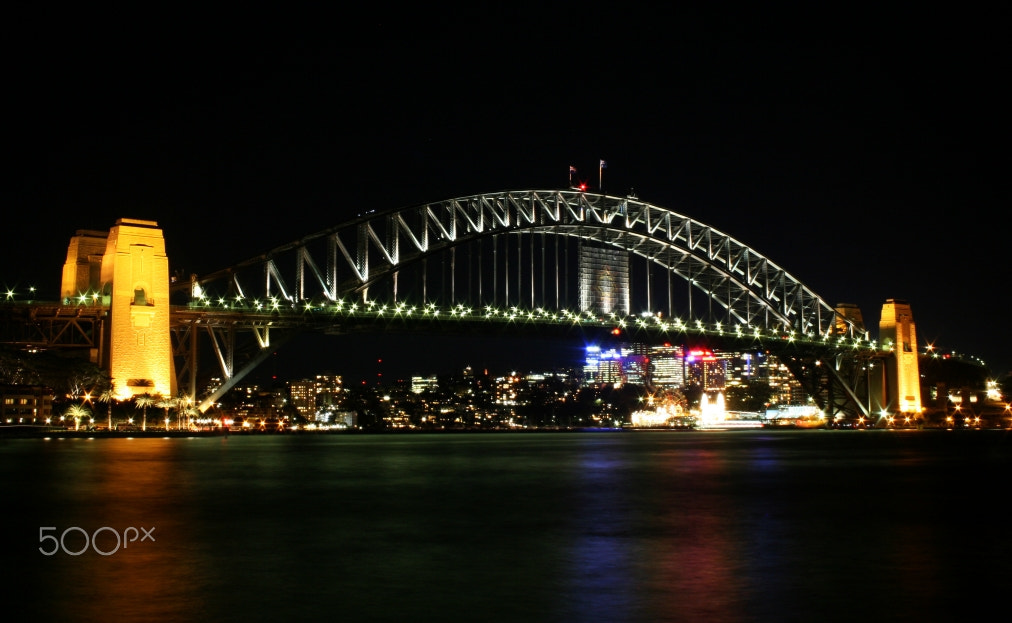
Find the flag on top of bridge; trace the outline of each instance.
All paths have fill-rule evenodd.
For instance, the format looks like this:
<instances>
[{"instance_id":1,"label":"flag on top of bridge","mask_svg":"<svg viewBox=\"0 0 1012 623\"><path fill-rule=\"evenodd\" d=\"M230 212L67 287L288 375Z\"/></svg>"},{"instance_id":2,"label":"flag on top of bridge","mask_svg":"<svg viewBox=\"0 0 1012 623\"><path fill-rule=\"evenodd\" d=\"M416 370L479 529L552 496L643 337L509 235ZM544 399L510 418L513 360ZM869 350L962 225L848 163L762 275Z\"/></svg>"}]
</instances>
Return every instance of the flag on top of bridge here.
<instances>
[{"instance_id":1,"label":"flag on top of bridge","mask_svg":"<svg viewBox=\"0 0 1012 623\"><path fill-rule=\"evenodd\" d=\"M571 174L576 172L576 167L571 165L569 168L569 171Z\"/></svg>"},{"instance_id":2,"label":"flag on top of bridge","mask_svg":"<svg viewBox=\"0 0 1012 623\"><path fill-rule=\"evenodd\" d=\"M600 162L600 168L606 168L607 165L605 160L601 159Z\"/></svg>"}]
</instances>

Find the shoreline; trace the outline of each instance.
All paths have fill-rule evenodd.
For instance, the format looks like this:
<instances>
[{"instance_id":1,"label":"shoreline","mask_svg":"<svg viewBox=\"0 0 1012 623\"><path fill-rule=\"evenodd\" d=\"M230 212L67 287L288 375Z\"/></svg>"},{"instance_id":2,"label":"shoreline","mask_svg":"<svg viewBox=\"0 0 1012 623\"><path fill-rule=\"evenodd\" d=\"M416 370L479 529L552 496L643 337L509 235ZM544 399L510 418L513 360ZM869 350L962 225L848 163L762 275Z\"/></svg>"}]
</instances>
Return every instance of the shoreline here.
<instances>
[{"instance_id":1,"label":"shoreline","mask_svg":"<svg viewBox=\"0 0 1012 623\"><path fill-rule=\"evenodd\" d=\"M587 427L575 428L487 429L482 428L362 430L295 430L273 431L248 430L238 431L209 430L193 431L154 430L144 431L124 431L47 429L39 430L44 427L0 426L0 441L7 439L46 439L50 438L71 439L175 438L284 436L297 435L417 435L482 433L487 434L578 433L598 434L612 432L632 433L636 432L647 433L667 432L688 433L795 432L799 431L900 432L972 432L1001 431L1008 432L1012 429L1000 427L988 428L940 427L902 428L854 428L773 426L746 428L594 428Z\"/></svg>"}]
</instances>

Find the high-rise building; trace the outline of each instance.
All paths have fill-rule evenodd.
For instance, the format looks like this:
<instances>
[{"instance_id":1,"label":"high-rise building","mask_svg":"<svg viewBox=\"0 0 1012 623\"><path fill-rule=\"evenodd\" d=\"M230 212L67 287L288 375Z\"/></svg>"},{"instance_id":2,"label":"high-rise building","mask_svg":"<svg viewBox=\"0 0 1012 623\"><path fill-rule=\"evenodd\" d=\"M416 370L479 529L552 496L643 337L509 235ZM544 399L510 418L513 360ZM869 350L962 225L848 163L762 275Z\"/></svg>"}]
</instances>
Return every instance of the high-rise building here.
<instances>
[{"instance_id":1,"label":"high-rise building","mask_svg":"<svg viewBox=\"0 0 1012 623\"><path fill-rule=\"evenodd\" d=\"M427 377L415 376L411 377L411 393L420 394L429 389L434 390L438 388L438 379L435 375Z\"/></svg>"},{"instance_id":2,"label":"high-rise building","mask_svg":"<svg viewBox=\"0 0 1012 623\"><path fill-rule=\"evenodd\" d=\"M316 406L316 381L308 379L289 381L288 387L291 403L301 416L311 421L315 420Z\"/></svg>"},{"instance_id":3,"label":"high-rise building","mask_svg":"<svg viewBox=\"0 0 1012 623\"><path fill-rule=\"evenodd\" d=\"M718 359L711 350L704 348L692 348L687 353L685 357L686 385L697 385L705 391L724 389L725 385L725 360Z\"/></svg>"},{"instance_id":4,"label":"high-rise building","mask_svg":"<svg viewBox=\"0 0 1012 623\"><path fill-rule=\"evenodd\" d=\"M315 376L315 389L317 412L321 409L332 409L340 402L341 394L343 387L343 380L340 375L323 374Z\"/></svg>"},{"instance_id":5,"label":"high-rise building","mask_svg":"<svg viewBox=\"0 0 1012 623\"><path fill-rule=\"evenodd\" d=\"M659 388L682 388L685 384L685 373L684 364L685 350L683 346L666 343L661 345L654 345L649 348L651 383Z\"/></svg>"},{"instance_id":6,"label":"high-rise building","mask_svg":"<svg viewBox=\"0 0 1012 623\"><path fill-rule=\"evenodd\" d=\"M806 403L807 396L802 387L787 368L774 356L764 351L755 352L723 352L716 355L725 361L725 387L745 386L752 382L767 383L771 390L770 403L788 405Z\"/></svg>"},{"instance_id":7,"label":"high-rise building","mask_svg":"<svg viewBox=\"0 0 1012 623\"><path fill-rule=\"evenodd\" d=\"M605 349L595 345L586 347L586 356L584 368L584 383L589 385L602 383L613 384L623 382L622 356L621 351L615 348Z\"/></svg>"},{"instance_id":8,"label":"high-rise building","mask_svg":"<svg viewBox=\"0 0 1012 623\"><path fill-rule=\"evenodd\" d=\"M583 244L580 248L579 263L580 295L580 311L591 311L595 313L626 315L630 314L629 265L628 253L620 250Z\"/></svg>"},{"instance_id":9,"label":"high-rise building","mask_svg":"<svg viewBox=\"0 0 1012 623\"><path fill-rule=\"evenodd\" d=\"M623 382L642 385L650 385L652 381L651 363L648 345L641 343L632 343L621 346L620 351L622 360L621 366Z\"/></svg>"}]
</instances>

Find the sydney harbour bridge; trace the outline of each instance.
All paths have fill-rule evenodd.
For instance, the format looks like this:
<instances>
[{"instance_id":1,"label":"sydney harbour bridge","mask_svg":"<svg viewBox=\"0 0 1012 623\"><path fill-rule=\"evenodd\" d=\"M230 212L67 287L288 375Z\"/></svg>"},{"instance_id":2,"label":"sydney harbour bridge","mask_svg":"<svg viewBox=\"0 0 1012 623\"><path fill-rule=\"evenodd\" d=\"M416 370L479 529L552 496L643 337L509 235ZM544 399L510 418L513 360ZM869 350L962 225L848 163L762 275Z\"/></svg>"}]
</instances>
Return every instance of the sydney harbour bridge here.
<instances>
[{"instance_id":1,"label":"sydney harbour bridge","mask_svg":"<svg viewBox=\"0 0 1012 623\"><path fill-rule=\"evenodd\" d=\"M865 416L874 411L901 411L893 377L903 377L899 351L892 339L872 340L856 307L830 303L750 246L697 220L637 199L571 190L505 191L467 196L388 211L372 211L204 275L171 280L157 223L124 219L110 232L80 232L69 250L61 301L5 304L2 341L30 348L88 348L93 359L117 376L116 359L171 358L172 391L195 398L200 363L212 358L224 385L200 404L203 411L290 338L305 332L344 334L362 331L429 331L525 334L544 332L580 335L620 335L624 341L703 343L730 350L763 350L778 357L826 415ZM142 373L126 372L115 382L133 395L151 390L156 384ZM149 346L159 340L158 314L164 314L166 353Z\"/></svg>"}]
</instances>

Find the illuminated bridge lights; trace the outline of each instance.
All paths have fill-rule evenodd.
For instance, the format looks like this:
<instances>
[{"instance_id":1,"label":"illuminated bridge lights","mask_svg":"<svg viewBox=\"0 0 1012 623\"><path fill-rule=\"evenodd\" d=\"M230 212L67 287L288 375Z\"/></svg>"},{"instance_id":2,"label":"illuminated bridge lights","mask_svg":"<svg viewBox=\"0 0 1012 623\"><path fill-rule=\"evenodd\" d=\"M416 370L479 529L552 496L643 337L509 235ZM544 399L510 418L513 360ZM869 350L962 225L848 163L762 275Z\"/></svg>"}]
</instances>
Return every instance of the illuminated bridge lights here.
<instances>
[{"instance_id":1,"label":"illuminated bridge lights","mask_svg":"<svg viewBox=\"0 0 1012 623\"><path fill-rule=\"evenodd\" d=\"M518 305L503 307L488 305L481 307L479 312L463 303L443 307L434 301L418 306L405 301L386 303L376 300L354 302L342 299L328 300L320 303L310 300L297 303L273 296L266 302L235 297L234 302L224 297L213 299L203 292L195 306L240 311L245 310L261 312L267 310L283 318L289 314L310 317L323 313L338 317L373 319L421 317L433 320L448 316L459 321L514 322L522 321L526 324L562 325L626 329L664 334L675 331L686 333L726 335L740 339L771 340L793 343L803 342L820 343L824 346L839 349L875 348L875 341L866 338L798 331L786 327L765 329L748 323L736 324L720 321L709 323L700 318L663 318L660 314L649 311L625 315L614 312L598 315L591 311L576 311L569 309L551 310L541 306L528 309Z\"/></svg>"}]
</instances>

